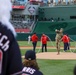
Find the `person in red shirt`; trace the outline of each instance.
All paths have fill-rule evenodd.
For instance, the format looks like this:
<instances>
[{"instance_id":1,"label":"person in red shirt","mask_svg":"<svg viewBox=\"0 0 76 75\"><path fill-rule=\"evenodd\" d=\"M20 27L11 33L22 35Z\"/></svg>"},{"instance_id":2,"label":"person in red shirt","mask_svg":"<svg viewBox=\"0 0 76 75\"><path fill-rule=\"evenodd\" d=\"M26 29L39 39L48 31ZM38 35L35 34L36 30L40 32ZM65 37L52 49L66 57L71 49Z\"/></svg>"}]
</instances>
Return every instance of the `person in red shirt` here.
<instances>
[{"instance_id":1,"label":"person in red shirt","mask_svg":"<svg viewBox=\"0 0 76 75\"><path fill-rule=\"evenodd\" d=\"M33 46L33 50L35 51L38 39L38 37L35 32L31 37L32 42Z\"/></svg>"},{"instance_id":2,"label":"person in red shirt","mask_svg":"<svg viewBox=\"0 0 76 75\"><path fill-rule=\"evenodd\" d=\"M64 51L68 50L69 48L68 49L70 39L69 38L67 35L63 35L62 40L64 44Z\"/></svg>"},{"instance_id":3,"label":"person in red shirt","mask_svg":"<svg viewBox=\"0 0 76 75\"><path fill-rule=\"evenodd\" d=\"M44 34L43 33L41 37L42 49L42 53L45 46L45 52L47 52L47 45L48 37Z\"/></svg>"}]
</instances>

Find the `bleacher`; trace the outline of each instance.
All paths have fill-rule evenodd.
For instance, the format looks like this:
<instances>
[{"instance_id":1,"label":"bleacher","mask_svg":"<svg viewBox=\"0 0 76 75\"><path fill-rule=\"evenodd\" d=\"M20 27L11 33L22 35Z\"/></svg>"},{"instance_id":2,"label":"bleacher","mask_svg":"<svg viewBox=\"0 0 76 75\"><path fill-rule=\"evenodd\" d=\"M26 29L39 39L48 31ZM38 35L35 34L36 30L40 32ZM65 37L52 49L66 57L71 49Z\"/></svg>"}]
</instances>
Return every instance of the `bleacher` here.
<instances>
[{"instance_id":1,"label":"bleacher","mask_svg":"<svg viewBox=\"0 0 76 75\"><path fill-rule=\"evenodd\" d=\"M32 24L27 23L23 23L23 21L11 21L12 24L18 33L20 32L21 34L21 32L28 33L30 32L30 25ZM19 30L20 30L20 31L19 32Z\"/></svg>"},{"instance_id":2,"label":"bleacher","mask_svg":"<svg viewBox=\"0 0 76 75\"><path fill-rule=\"evenodd\" d=\"M13 25L15 29L23 28L23 29L27 28L27 25L21 22L12 22Z\"/></svg>"},{"instance_id":3,"label":"bleacher","mask_svg":"<svg viewBox=\"0 0 76 75\"><path fill-rule=\"evenodd\" d=\"M31 32L30 31L31 22L29 22L26 20L25 19L24 15L14 14L13 14L10 21L11 21L12 24L18 33L20 32L21 33L22 32L27 33ZM20 31L19 32L19 30L20 30Z\"/></svg>"},{"instance_id":4,"label":"bleacher","mask_svg":"<svg viewBox=\"0 0 76 75\"><path fill-rule=\"evenodd\" d=\"M11 1L13 5L25 5L25 0L24 1L12 0Z\"/></svg>"}]
</instances>

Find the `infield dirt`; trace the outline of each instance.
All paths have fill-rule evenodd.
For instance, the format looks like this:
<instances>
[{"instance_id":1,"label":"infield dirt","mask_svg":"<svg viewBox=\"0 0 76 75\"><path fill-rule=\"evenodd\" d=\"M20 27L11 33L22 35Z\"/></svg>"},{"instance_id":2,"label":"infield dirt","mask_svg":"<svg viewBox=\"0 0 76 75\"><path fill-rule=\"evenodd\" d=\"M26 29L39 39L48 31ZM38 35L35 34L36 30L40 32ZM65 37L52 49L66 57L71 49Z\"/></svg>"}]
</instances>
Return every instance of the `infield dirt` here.
<instances>
[{"instance_id":1,"label":"infield dirt","mask_svg":"<svg viewBox=\"0 0 76 75\"><path fill-rule=\"evenodd\" d=\"M70 60L68 59L72 60L76 60L76 53L70 52L60 52L59 56L58 54L57 56L57 52L42 52L44 53L40 52L42 53L36 53L37 59L56 59L54 60L59 59L60 60L65 59ZM26 47L22 46L22 47L19 48L21 49L32 49L32 47ZM57 49L54 47L48 47L48 49ZM76 47L71 47L71 49L74 49ZM38 50L40 47L37 47ZM60 48L63 49L63 47ZM24 58L24 56L21 57Z\"/></svg>"}]
</instances>

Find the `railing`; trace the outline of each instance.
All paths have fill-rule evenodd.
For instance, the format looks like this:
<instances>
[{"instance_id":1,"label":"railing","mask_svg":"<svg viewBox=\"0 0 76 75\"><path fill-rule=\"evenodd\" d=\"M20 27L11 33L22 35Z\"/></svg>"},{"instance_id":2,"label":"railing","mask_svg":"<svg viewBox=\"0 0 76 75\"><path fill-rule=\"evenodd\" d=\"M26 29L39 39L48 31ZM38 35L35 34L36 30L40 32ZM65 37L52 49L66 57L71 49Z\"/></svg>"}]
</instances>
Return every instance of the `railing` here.
<instances>
[{"instance_id":1,"label":"railing","mask_svg":"<svg viewBox=\"0 0 76 75\"><path fill-rule=\"evenodd\" d=\"M33 32L37 22L34 21L31 26L30 29L32 34L32 32Z\"/></svg>"}]
</instances>

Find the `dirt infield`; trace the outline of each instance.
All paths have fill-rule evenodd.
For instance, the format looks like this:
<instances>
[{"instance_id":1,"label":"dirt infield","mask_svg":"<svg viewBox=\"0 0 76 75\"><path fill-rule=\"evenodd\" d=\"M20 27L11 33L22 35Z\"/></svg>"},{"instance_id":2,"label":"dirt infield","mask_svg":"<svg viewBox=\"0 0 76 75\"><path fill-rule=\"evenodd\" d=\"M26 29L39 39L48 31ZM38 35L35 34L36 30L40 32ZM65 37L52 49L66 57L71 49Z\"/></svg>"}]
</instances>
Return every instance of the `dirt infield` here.
<instances>
[{"instance_id":1,"label":"dirt infield","mask_svg":"<svg viewBox=\"0 0 76 75\"><path fill-rule=\"evenodd\" d=\"M30 46L20 46L20 49L32 49L32 47ZM56 47L52 46L48 46L47 49L56 49ZM36 49L41 49L41 47L37 46ZM69 49L74 49L76 47L72 47ZM63 47L60 48L63 49Z\"/></svg>"},{"instance_id":2,"label":"dirt infield","mask_svg":"<svg viewBox=\"0 0 76 75\"><path fill-rule=\"evenodd\" d=\"M59 60L64 59L70 60L68 59L72 60L76 60L76 53L70 52L60 52L59 56L58 54L57 56L57 52L45 52L41 53L37 53L36 55L38 60L39 59L61 59ZM20 49L32 49L32 47L20 47ZM57 49L54 47L47 47L50 49ZM70 48L73 49L75 47ZM38 47L37 47L38 49L40 48ZM21 57L24 58L24 56Z\"/></svg>"},{"instance_id":3,"label":"dirt infield","mask_svg":"<svg viewBox=\"0 0 76 75\"><path fill-rule=\"evenodd\" d=\"M57 52L46 52L42 53L37 53L37 59L73 59L71 60L76 59L76 53L66 52L62 52L58 55L57 56Z\"/></svg>"}]
</instances>

